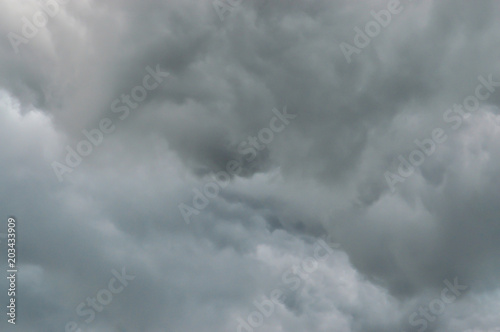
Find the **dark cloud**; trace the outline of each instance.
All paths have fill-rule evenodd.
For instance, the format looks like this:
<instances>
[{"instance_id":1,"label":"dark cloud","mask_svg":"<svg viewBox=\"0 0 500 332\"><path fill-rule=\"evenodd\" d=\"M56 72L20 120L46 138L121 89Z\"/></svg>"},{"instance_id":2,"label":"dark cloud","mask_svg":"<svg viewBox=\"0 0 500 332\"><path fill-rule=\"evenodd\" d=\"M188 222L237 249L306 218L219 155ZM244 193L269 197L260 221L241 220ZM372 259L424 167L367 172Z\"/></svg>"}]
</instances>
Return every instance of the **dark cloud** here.
<instances>
[{"instance_id":1,"label":"dark cloud","mask_svg":"<svg viewBox=\"0 0 500 332\"><path fill-rule=\"evenodd\" d=\"M8 33L22 34L24 18L31 20L45 2L0 3L0 142L0 205L4 220L13 215L18 219L18 329L25 331L64 331L66 324L73 321L84 331L236 331L241 319L246 320L275 289L281 289L286 296L254 331L464 331L472 329L489 331L499 327L499 206L500 128L496 119L500 97L495 81L500 83L498 2L400 1L401 11L348 62L339 44L355 45L356 27L363 28L392 1L231 1L236 6L220 20L212 2L169 0L85 2L68 1L15 52ZM407 159L419 146L414 142L429 139L439 127L448 138L391 192L384 172L397 174L401 156ZM88 325L76 307L108 286L114 272L124 269L135 277ZM115 127L59 182L52 162L66 163L67 146L77 151L85 130L95 130L106 117ZM111 105L143 84L149 66L169 73L123 120ZM340 245L293 289L289 273L314 256L316 240L328 236ZM418 312L441 297L444 281L458 280L469 288L431 321ZM178 207L181 202L192 207L197 190L203 193L210 184L219 191L186 223ZM476 88L490 77L494 84L481 90L490 95L470 114L448 111L476 93ZM230 161L237 161L242 172L228 175L228 183L214 182L214 175L227 169ZM271 128L272 118L285 110L295 117L279 131ZM272 139L264 144L260 138L265 128L272 129ZM261 144L250 152L252 136ZM15 329L4 321L1 330ZM8 285L4 278L0 285L5 292Z\"/></svg>"}]
</instances>

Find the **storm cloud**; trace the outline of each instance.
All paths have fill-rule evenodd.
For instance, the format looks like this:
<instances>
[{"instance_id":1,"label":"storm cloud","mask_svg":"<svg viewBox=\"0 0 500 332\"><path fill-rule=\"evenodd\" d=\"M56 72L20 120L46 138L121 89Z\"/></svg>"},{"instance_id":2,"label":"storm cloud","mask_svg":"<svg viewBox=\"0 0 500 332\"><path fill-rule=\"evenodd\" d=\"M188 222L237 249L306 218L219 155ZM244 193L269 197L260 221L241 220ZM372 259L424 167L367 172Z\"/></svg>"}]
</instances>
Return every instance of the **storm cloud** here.
<instances>
[{"instance_id":1,"label":"storm cloud","mask_svg":"<svg viewBox=\"0 0 500 332\"><path fill-rule=\"evenodd\" d=\"M325 0L129 0L89 1L62 0L22 1L7 0L0 2L0 156L0 203L2 234L7 234L7 218L17 218L17 326L8 323L4 310L1 331L257 331L268 332L495 331L500 330L500 219L500 5L497 1ZM0 236L1 268L7 270L7 238ZM8 305L8 280L4 277L0 285L2 303Z\"/></svg>"}]
</instances>

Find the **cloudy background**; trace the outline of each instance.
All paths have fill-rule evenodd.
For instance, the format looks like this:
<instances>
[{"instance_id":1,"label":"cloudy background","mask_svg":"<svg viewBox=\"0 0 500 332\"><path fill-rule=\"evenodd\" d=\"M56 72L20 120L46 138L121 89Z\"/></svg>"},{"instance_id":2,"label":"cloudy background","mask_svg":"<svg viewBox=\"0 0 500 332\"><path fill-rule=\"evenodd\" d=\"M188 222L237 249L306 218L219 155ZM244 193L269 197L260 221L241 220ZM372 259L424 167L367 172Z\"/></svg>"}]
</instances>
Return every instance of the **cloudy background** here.
<instances>
[{"instance_id":1,"label":"cloudy background","mask_svg":"<svg viewBox=\"0 0 500 332\"><path fill-rule=\"evenodd\" d=\"M475 93L479 76L500 82L500 3L496 1L401 1L400 11L367 46L347 60L340 46L342 42L354 46L355 31L374 19L369 12L388 9L387 0L245 0L219 15L211 0L149 0L67 1L33 36L13 48L9 33L23 37L24 17L30 21L46 1L0 1L0 189L1 233L6 233L8 216L17 218L18 294L17 325L8 324L4 308L0 322L2 331L64 331L68 323L75 322L82 331L146 332L237 331L240 317L245 320L274 289L283 289L286 295L256 331L269 332L495 331L500 327L500 203L500 121L496 121L500 103L500 91L495 91L455 129L442 118L446 111ZM397 172L400 155L407 159L416 146L413 140L431 138L433 129L441 127L449 138L392 192L384 174ZM73 148L85 138L81 131L97 128L103 118L111 119L115 129L60 182L54 171L54 162L65 163L67 145ZM202 190L231 159L241 161L243 170L187 224L178 207L183 203L191 206L195 189ZM142 82L148 68L158 67L170 74L122 121L111 109L112 102ZM107 287L115 269L136 276L89 324L75 312L78 305ZM285 109L296 116L250 163L237 146L269 125L274 109ZM425 328L409 324L411 314L440 297L447 279L469 287ZM282 276L313 254L319 238L339 244L293 292ZM0 268L6 270L6 240L2 237ZM0 282L1 302L8 303L6 278Z\"/></svg>"}]
</instances>

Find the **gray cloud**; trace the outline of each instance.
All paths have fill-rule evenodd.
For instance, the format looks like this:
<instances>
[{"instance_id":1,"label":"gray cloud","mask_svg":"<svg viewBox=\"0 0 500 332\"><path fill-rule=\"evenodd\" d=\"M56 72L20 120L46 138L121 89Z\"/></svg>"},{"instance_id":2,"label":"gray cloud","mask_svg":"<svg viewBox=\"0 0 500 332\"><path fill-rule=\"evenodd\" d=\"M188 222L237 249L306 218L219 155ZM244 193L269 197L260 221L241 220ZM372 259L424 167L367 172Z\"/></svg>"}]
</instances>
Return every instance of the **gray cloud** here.
<instances>
[{"instance_id":1,"label":"gray cloud","mask_svg":"<svg viewBox=\"0 0 500 332\"><path fill-rule=\"evenodd\" d=\"M451 121L443 114L475 93L479 75L500 82L498 2L471 3L464 1L401 1L402 11L348 63L339 45L344 42L354 45L355 27L364 28L376 12L387 9L388 1L342 1L304 0L256 2L245 0L221 22L211 2L152 0L144 1L68 2L15 53L8 38L10 31L22 36L23 16L30 20L41 8L38 2L0 4L0 141L0 205L4 220L13 215L18 219L18 314L16 328L2 320L2 330L61 331L73 320L82 331L237 331L239 317L246 318L273 289L284 288L286 297L255 331L439 331L492 330L499 326L498 220L500 128L494 117L499 114L500 93L496 90L470 116ZM231 160L241 161L243 170L187 225L179 211L179 203L192 204L193 189L200 189ZM442 128L448 138L392 194L383 173L397 172L400 154L406 158L417 148L414 141L429 138L434 128ZM67 149L86 139L81 130L96 129L105 117L117 127L59 183L51 165L55 161L65 163ZM87 324L76 307L108 286L113 271L124 267L136 278ZM292 292L282 274L313 254L315 240L329 236L341 246ZM170 75L121 121L111 104L143 82L145 68L158 66ZM239 145L269 126L273 108L284 109L298 116L249 162ZM441 296L443 281L457 279L469 289L426 324L411 322L412 314ZM5 278L0 284L5 302L8 285ZM0 265L6 271L6 257Z\"/></svg>"}]
</instances>

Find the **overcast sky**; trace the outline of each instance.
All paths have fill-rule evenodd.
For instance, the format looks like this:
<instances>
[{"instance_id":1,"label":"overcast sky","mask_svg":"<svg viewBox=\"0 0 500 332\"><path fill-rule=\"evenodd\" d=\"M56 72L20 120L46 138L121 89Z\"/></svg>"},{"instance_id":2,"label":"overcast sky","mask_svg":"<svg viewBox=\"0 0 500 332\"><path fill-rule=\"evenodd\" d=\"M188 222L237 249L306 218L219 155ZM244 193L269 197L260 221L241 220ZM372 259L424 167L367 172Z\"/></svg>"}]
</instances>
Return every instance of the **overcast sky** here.
<instances>
[{"instance_id":1,"label":"overcast sky","mask_svg":"<svg viewBox=\"0 0 500 332\"><path fill-rule=\"evenodd\" d=\"M1 0L0 5L0 267L7 276L7 217L17 218L17 300L16 325L7 323L7 278L0 281L0 331L227 332L321 332L500 331L500 1L321 0L59 0Z\"/></svg>"}]
</instances>

